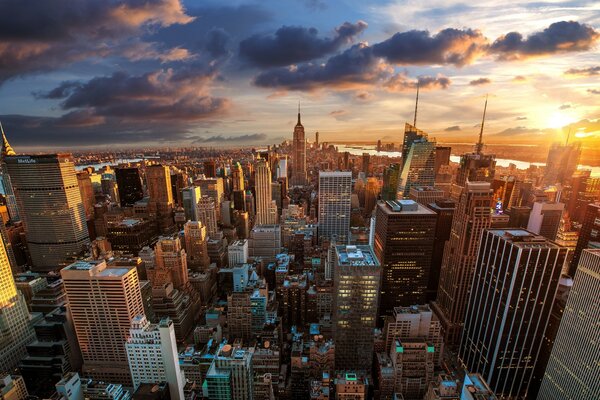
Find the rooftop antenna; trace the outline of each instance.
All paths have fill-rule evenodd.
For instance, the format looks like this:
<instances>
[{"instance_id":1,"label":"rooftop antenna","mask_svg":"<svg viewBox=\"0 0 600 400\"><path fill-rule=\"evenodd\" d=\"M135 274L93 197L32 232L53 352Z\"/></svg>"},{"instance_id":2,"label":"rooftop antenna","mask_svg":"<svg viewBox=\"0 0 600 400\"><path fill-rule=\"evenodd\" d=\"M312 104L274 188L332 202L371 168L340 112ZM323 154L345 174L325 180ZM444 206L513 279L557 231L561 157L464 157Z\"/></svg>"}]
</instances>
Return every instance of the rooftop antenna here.
<instances>
[{"instance_id":1,"label":"rooftop antenna","mask_svg":"<svg viewBox=\"0 0 600 400\"><path fill-rule=\"evenodd\" d=\"M419 93L419 81L417 78L417 87L415 107L414 118L413 126L416 128L417 114L418 105Z\"/></svg>"},{"instance_id":2,"label":"rooftop antenna","mask_svg":"<svg viewBox=\"0 0 600 400\"><path fill-rule=\"evenodd\" d=\"M483 134L485 119L487 107L488 97L487 93L484 108L483 116L480 131L478 143L476 145L475 149L477 154L480 154L483 148L483 143L482 138L483 140Z\"/></svg>"},{"instance_id":3,"label":"rooftop antenna","mask_svg":"<svg viewBox=\"0 0 600 400\"><path fill-rule=\"evenodd\" d=\"M567 146L569 142L570 137L572 128L572 126L570 126L569 129L568 134L566 140L565 146Z\"/></svg>"},{"instance_id":4,"label":"rooftop antenna","mask_svg":"<svg viewBox=\"0 0 600 400\"><path fill-rule=\"evenodd\" d=\"M298 124L301 124L300 107L300 100L298 100Z\"/></svg>"}]
</instances>

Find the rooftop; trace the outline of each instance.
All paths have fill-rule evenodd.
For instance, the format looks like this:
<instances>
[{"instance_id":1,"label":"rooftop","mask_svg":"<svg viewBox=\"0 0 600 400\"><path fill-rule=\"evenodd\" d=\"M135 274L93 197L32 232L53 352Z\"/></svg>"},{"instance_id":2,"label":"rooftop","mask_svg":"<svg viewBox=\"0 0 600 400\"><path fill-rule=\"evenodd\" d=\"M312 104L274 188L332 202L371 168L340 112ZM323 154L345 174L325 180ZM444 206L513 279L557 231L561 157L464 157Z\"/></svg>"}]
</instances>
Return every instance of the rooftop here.
<instances>
[{"instance_id":1,"label":"rooftop","mask_svg":"<svg viewBox=\"0 0 600 400\"><path fill-rule=\"evenodd\" d=\"M355 245L338 245L336 248L337 257L339 265L360 266L375 266L379 265L379 262L375 256L371 247L367 245L353 246Z\"/></svg>"},{"instance_id":2,"label":"rooftop","mask_svg":"<svg viewBox=\"0 0 600 400\"><path fill-rule=\"evenodd\" d=\"M405 199L407 200L396 200L380 201L379 204L380 209L384 211L385 213L390 214L431 215L435 215L435 212L412 200Z\"/></svg>"}]
</instances>

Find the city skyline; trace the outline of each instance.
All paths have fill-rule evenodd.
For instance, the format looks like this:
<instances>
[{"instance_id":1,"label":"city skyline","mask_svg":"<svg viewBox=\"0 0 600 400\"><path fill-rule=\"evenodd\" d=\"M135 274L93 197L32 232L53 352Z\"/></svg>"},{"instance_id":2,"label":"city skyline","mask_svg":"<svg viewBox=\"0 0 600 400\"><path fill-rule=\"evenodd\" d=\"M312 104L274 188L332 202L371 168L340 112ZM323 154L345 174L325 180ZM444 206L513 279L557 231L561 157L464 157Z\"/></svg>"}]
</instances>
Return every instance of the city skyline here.
<instances>
[{"instance_id":1,"label":"city skyline","mask_svg":"<svg viewBox=\"0 0 600 400\"><path fill-rule=\"evenodd\" d=\"M490 93L484 143L545 143L565 140L569 134L591 148L598 143L600 128L599 110L595 103L600 91L595 80L600 70L597 48L600 35L598 5L589 1L507 2L501 14L491 1L471 6L454 0L423 5L398 1L376 2L297 0L278 8L276 2L235 1L224 6L212 1L151 0L146 7L140 2L103 3L87 0L71 7L26 6L16 1L4 2L0 7L4 19L0 36L6 44L0 51L6 61L0 66L0 90L2 110L0 117L13 145L24 151L118 146L214 146L264 145L288 140L294 127L297 102L301 102L307 137L312 140L315 130L320 132L321 142L378 141L399 143L402 123L412 121L417 80L421 89L418 126L440 142L476 142L484 96Z\"/></svg>"}]
</instances>

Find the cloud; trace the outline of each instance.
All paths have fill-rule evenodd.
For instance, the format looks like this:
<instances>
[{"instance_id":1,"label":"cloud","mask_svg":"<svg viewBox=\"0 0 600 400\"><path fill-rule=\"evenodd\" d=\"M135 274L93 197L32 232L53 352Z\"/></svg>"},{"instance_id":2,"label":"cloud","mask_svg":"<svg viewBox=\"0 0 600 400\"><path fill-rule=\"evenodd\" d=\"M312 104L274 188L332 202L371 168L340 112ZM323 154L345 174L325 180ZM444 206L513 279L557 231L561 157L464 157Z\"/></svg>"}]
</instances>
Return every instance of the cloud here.
<instances>
[{"instance_id":1,"label":"cloud","mask_svg":"<svg viewBox=\"0 0 600 400\"><path fill-rule=\"evenodd\" d=\"M350 119L351 115L349 115L348 111L339 109L341 110L335 110L330 112L329 115L339 121L344 121Z\"/></svg>"},{"instance_id":2,"label":"cloud","mask_svg":"<svg viewBox=\"0 0 600 400\"><path fill-rule=\"evenodd\" d=\"M496 39L489 49L490 53L498 55L499 58L505 60L517 60L560 53L590 50L597 41L600 35L593 27L574 21L561 21L552 24L547 28L542 31L534 33L525 38L519 32L511 32Z\"/></svg>"},{"instance_id":3,"label":"cloud","mask_svg":"<svg viewBox=\"0 0 600 400\"><path fill-rule=\"evenodd\" d=\"M192 21L194 17L187 15L180 0L125 0L117 2L98 0L83 0L74 2L69 0L33 0L25 2L18 0L5 0L0 3L0 82L19 76L31 73L51 70L93 57L105 57L120 48L121 41L125 38L139 37L141 33L157 27L165 27L175 24L185 24Z\"/></svg>"},{"instance_id":4,"label":"cloud","mask_svg":"<svg viewBox=\"0 0 600 400\"><path fill-rule=\"evenodd\" d=\"M278 29L274 35L263 35L257 34L241 41L239 45L240 56L252 64L262 67L285 66L319 58L336 51L342 46L352 42L354 38L367 28L367 24L361 20L354 24L346 22L335 29L334 37L328 38L319 37L317 29L297 26L284 26Z\"/></svg>"},{"instance_id":5,"label":"cloud","mask_svg":"<svg viewBox=\"0 0 600 400\"><path fill-rule=\"evenodd\" d=\"M598 66L593 66L582 68L574 68L568 69L565 73L566 75L583 76L593 76L600 75L600 65Z\"/></svg>"},{"instance_id":6,"label":"cloud","mask_svg":"<svg viewBox=\"0 0 600 400\"><path fill-rule=\"evenodd\" d=\"M479 78L469 82L469 85L474 86L486 85L491 83L491 80L487 78Z\"/></svg>"},{"instance_id":7,"label":"cloud","mask_svg":"<svg viewBox=\"0 0 600 400\"><path fill-rule=\"evenodd\" d=\"M598 95L600 95L600 90L598 89L588 89L587 92L591 94Z\"/></svg>"},{"instance_id":8,"label":"cloud","mask_svg":"<svg viewBox=\"0 0 600 400\"><path fill-rule=\"evenodd\" d=\"M537 135L542 134L553 131L552 129L548 129L528 128L524 126L518 126L516 127L508 128L501 131L494 135L507 136L532 135L534 134Z\"/></svg>"},{"instance_id":9,"label":"cloud","mask_svg":"<svg viewBox=\"0 0 600 400\"><path fill-rule=\"evenodd\" d=\"M357 100L362 101L368 101L372 99L374 97L373 94L367 91L360 91L356 93L354 98Z\"/></svg>"},{"instance_id":10,"label":"cloud","mask_svg":"<svg viewBox=\"0 0 600 400\"><path fill-rule=\"evenodd\" d=\"M212 57L220 57L229 54L228 46L231 39L230 35L222 28L212 28L206 35L206 39L205 48Z\"/></svg>"},{"instance_id":11,"label":"cloud","mask_svg":"<svg viewBox=\"0 0 600 400\"><path fill-rule=\"evenodd\" d=\"M417 84L417 80L421 89L447 89L451 83L450 79L442 75L439 75L435 77L429 76L419 76L416 81L411 80L404 74L396 74L383 84L388 90L398 92L412 89L416 89Z\"/></svg>"},{"instance_id":12,"label":"cloud","mask_svg":"<svg viewBox=\"0 0 600 400\"><path fill-rule=\"evenodd\" d=\"M267 139L267 135L263 133L258 133L254 134L248 134L237 136L233 136L225 137L221 135L217 135L205 138L198 138L192 141L192 144L209 143L235 143L258 142L263 142Z\"/></svg>"},{"instance_id":13,"label":"cloud","mask_svg":"<svg viewBox=\"0 0 600 400\"><path fill-rule=\"evenodd\" d=\"M519 83L526 82L527 80L526 76L518 75L511 80L514 82Z\"/></svg>"},{"instance_id":14,"label":"cloud","mask_svg":"<svg viewBox=\"0 0 600 400\"><path fill-rule=\"evenodd\" d=\"M480 31L469 29L464 30L447 28L432 36L428 31L420 31L414 30L395 34L390 38L382 42L373 45L374 55L385 58L388 62L399 65L450 64L461 66L472 63L477 58L485 53L487 41Z\"/></svg>"},{"instance_id":15,"label":"cloud","mask_svg":"<svg viewBox=\"0 0 600 400\"><path fill-rule=\"evenodd\" d=\"M516 120L525 120L529 119L525 116L519 116L514 119Z\"/></svg>"},{"instance_id":16,"label":"cloud","mask_svg":"<svg viewBox=\"0 0 600 400\"><path fill-rule=\"evenodd\" d=\"M309 10L314 11L322 11L326 9L327 9L327 5L324 1L320 0L300 0Z\"/></svg>"},{"instance_id":17,"label":"cloud","mask_svg":"<svg viewBox=\"0 0 600 400\"><path fill-rule=\"evenodd\" d=\"M562 110L568 109L572 107L571 104L565 103L567 104L563 104L557 109Z\"/></svg>"},{"instance_id":18,"label":"cloud","mask_svg":"<svg viewBox=\"0 0 600 400\"><path fill-rule=\"evenodd\" d=\"M444 131L448 132L452 132L461 131L461 130L460 126L456 125L452 126L451 126L444 129Z\"/></svg>"},{"instance_id":19,"label":"cloud","mask_svg":"<svg viewBox=\"0 0 600 400\"><path fill-rule=\"evenodd\" d=\"M275 68L260 73L254 80L255 85L266 88L283 88L291 90L315 90L327 86L331 88L346 89L352 89L368 87L378 82L388 78L392 75L392 68L377 57L373 55L372 49L364 43L360 43L353 46L341 53L328 59L324 64L303 63L297 66Z\"/></svg>"}]
</instances>

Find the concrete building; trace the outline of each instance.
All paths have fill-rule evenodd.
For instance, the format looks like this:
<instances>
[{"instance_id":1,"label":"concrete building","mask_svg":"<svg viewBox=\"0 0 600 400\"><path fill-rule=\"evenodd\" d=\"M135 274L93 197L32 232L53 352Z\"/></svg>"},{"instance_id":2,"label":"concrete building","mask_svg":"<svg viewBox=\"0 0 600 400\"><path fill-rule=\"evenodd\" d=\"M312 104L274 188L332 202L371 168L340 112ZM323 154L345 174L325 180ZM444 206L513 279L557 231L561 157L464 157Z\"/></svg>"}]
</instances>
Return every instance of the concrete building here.
<instances>
[{"instance_id":1,"label":"concrete building","mask_svg":"<svg viewBox=\"0 0 600 400\"><path fill-rule=\"evenodd\" d=\"M368 394L369 380L366 374L353 372L347 372L343 373L339 373L335 379L335 386L336 400L366 400Z\"/></svg>"},{"instance_id":2,"label":"concrete building","mask_svg":"<svg viewBox=\"0 0 600 400\"><path fill-rule=\"evenodd\" d=\"M290 185L293 186L303 186L307 184L306 159L306 145L305 132L301 120L300 109L298 109L298 118L297 123L294 128L292 147L292 169Z\"/></svg>"},{"instance_id":3,"label":"concrete building","mask_svg":"<svg viewBox=\"0 0 600 400\"><path fill-rule=\"evenodd\" d=\"M144 315L138 315L132 320L129 336L125 345L134 388L136 391L141 384L157 384L163 382L167 382L171 400L184 400L183 388L185 383L179 364L179 359L173 323L169 318L164 318L157 324L151 324Z\"/></svg>"},{"instance_id":4,"label":"concrete building","mask_svg":"<svg viewBox=\"0 0 600 400\"><path fill-rule=\"evenodd\" d=\"M252 365L252 353L245 349L227 344L223 344L215 356L213 362L206 375L206 386L208 394L208 398L212 400L253 400L253 389L254 377Z\"/></svg>"},{"instance_id":5,"label":"concrete building","mask_svg":"<svg viewBox=\"0 0 600 400\"><path fill-rule=\"evenodd\" d=\"M418 203L426 207L430 204L442 199L446 196L444 191L431 186L415 186L411 188L409 195L409 199L413 200Z\"/></svg>"},{"instance_id":6,"label":"concrete building","mask_svg":"<svg viewBox=\"0 0 600 400\"><path fill-rule=\"evenodd\" d=\"M483 230L490 227L491 222L492 193L489 182L467 182L464 188L461 188L459 198L452 222L450 237L444 252L444 259L442 263L437 300L433 304L433 309L440 318L444 331L444 342L448 345L454 346L459 342L467 306L467 303L476 262L476 258L479 247L481 234Z\"/></svg>"},{"instance_id":7,"label":"concrete building","mask_svg":"<svg viewBox=\"0 0 600 400\"><path fill-rule=\"evenodd\" d=\"M104 261L78 261L61 270L61 275L63 279L75 330L81 350L84 364L83 369L85 373L98 379L110 382L122 382L128 386L132 383L124 344L128 336L131 322L136 315L143 314L144 310L136 267L108 267Z\"/></svg>"},{"instance_id":8,"label":"concrete building","mask_svg":"<svg viewBox=\"0 0 600 400\"><path fill-rule=\"evenodd\" d=\"M201 191L199 186L192 186L182 189L182 202L186 219L192 221L198 221L198 213L197 206L198 202L201 197Z\"/></svg>"},{"instance_id":9,"label":"concrete building","mask_svg":"<svg viewBox=\"0 0 600 400\"><path fill-rule=\"evenodd\" d=\"M24 381L22 377L18 375L5 375L0 377L0 400L25 400L28 396L28 392Z\"/></svg>"},{"instance_id":10,"label":"concrete building","mask_svg":"<svg viewBox=\"0 0 600 400\"><path fill-rule=\"evenodd\" d=\"M281 229L280 225L263 225L261 226L256 226L250 231L249 246L249 257L256 259L261 258L267 262L274 262L277 255L281 253L282 248L281 241Z\"/></svg>"},{"instance_id":11,"label":"concrete building","mask_svg":"<svg viewBox=\"0 0 600 400\"><path fill-rule=\"evenodd\" d=\"M434 212L412 200L394 200L385 202L381 201L377 204L375 225L374 248L375 254L382 265L382 275L378 317L382 319L377 324L382 325L384 316L393 314L395 307L426 303L428 296L428 288L433 251L437 216Z\"/></svg>"},{"instance_id":12,"label":"concrete building","mask_svg":"<svg viewBox=\"0 0 600 400\"><path fill-rule=\"evenodd\" d=\"M188 273L186 252L182 247L179 237L160 237L154 249L155 259L154 268L147 270L148 277L154 287L161 286L167 283L172 283L175 289L182 290L187 286L189 280Z\"/></svg>"},{"instance_id":13,"label":"concrete building","mask_svg":"<svg viewBox=\"0 0 600 400\"><path fill-rule=\"evenodd\" d=\"M320 244L324 239L329 239L336 238L337 243L344 244L348 242L349 237L351 210L352 178L352 172L332 171L319 171L319 178L318 205L318 219L319 225L318 230L319 240Z\"/></svg>"},{"instance_id":14,"label":"concrete building","mask_svg":"<svg viewBox=\"0 0 600 400\"><path fill-rule=\"evenodd\" d=\"M421 399L425 395L430 383L434 380L435 357L434 346L422 339L396 339L393 343L390 350L390 355L395 373L395 393L402 396L407 399Z\"/></svg>"},{"instance_id":15,"label":"concrete building","mask_svg":"<svg viewBox=\"0 0 600 400\"><path fill-rule=\"evenodd\" d=\"M545 237L550 240L555 240L560 224L564 207L564 203L557 203L551 202L539 201L534 203L530 215L527 227L527 230L531 232Z\"/></svg>"},{"instance_id":16,"label":"concrete building","mask_svg":"<svg viewBox=\"0 0 600 400\"><path fill-rule=\"evenodd\" d=\"M573 285L570 291L540 390L538 398L547 400L596 398L600 397L600 371L596 362L600 357L600 346L597 341L600 336L600 299L598 295L600 291L600 250L596 249L583 251L576 269Z\"/></svg>"},{"instance_id":17,"label":"concrete building","mask_svg":"<svg viewBox=\"0 0 600 400\"><path fill-rule=\"evenodd\" d=\"M118 187L120 203L122 207L132 206L137 202L143 199L144 193L139 169L136 167L119 167L115 169L115 174Z\"/></svg>"},{"instance_id":18,"label":"concrete building","mask_svg":"<svg viewBox=\"0 0 600 400\"><path fill-rule=\"evenodd\" d=\"M217 223L218 219L217 211L217 207L216 203L213 198L205 195L204 195L198 200L197 207L198 219L207 230L207 235L211 238L216 238L218 233L218 227Z\"/></svg>"},{"instance_id":19,"label":"concrete building","mask_svg":"<svg viewBox=\"0 0 600 400\"><path fill-rule=\"evenodd\" d=\"M70 154L8 156L4 158L6 171L9 175L17 201L34 270L45 271L54 270L67 263L82 252L90 243L86 220L85 208L82 200L74 167L74 160ZM41 191L47 194L43 196L33 195Z\"/></svg>"},{"instance_id":20,"label":"concrete building","mask_svg":"<svg viewBox=\"0 0 600 400\"><path fill-rule=\"evenodd\" d=\"M581 142L576 142L578 143L566 144L554 143L549 150L548 154L542 183L545 185L553 185L558 183L565 184L567 180L571 178L577 169L581 155Z\"/></svg>"},{"instance_id":21,"label":"concrete building","mask_svg":"<svg viewBox=\"0 0 600 400\"><path fill-rule=\"evenodd\" d=\"M249 253L248 240L244 239L234 241L228 248L228 263L229 267L233 267L239 264L244 264L248 262Z\"/></svg>"},{"instance_id":22,"label":"concrete building","mask_svg":"<svg viewBox=\"0 0 600 400\"><path fill-rule=\"evenodd\" d=\"M193 271L206 271L211 263L208 255L208 248L207 243L208 237L206 228L201 221L189 221L184 224L184 235L185 251L187 259L187 266Z\"/></svg>"},{"instance_id":23,"label":"concrete building","mask_svg":"<svg viewBox=\"0 0 600 400\"><path fill-rule=\"evenodd\" d=\"M543 237L521 229L510 230L488 229L483 232L468 304L459 355L462 364L470 371L481 374L496 394L504 398L527 398L534 369L551 312L567 250Z\"/></svg>"},{"instance_id":24,"label":"concrete building","mask_svg":"<svg viewBox=\"0 0 600 400\"><path fill-rule=\"evenodd\" d=\"M377 307L381 276L381 266L370 246L335 246L334 280L334 298L333 311L334 339L336 347L335 357L336 370L359 370L370 371L372 364L374 331L376 324Z\"/></svg>"},{"instance_id":25,"label":"concrete building","mask_svg":"<svg viewBox=\"0 0 600 400\"><path fill-rule=\"evenodd\" d=\"M268 161L264 159L258 159L256 162L255 176L256 216L256 225L271 225L277 223L277 207L272 198L271 171Z\"/></svg>"}]
</instances>

